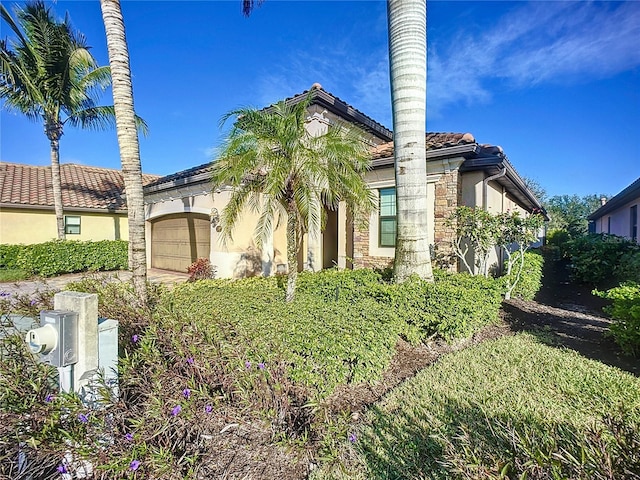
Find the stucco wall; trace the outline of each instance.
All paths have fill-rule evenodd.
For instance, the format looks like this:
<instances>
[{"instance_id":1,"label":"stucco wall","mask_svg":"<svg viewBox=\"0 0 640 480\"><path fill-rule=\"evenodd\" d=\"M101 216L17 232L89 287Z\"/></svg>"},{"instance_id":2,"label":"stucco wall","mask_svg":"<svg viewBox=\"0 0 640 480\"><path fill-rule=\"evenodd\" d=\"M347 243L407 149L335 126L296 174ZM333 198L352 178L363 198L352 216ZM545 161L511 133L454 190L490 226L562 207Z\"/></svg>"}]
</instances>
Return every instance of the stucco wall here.
<instances>
[{"instance_id":1,"label":"stucco wall","mask_svg":"<svg viewBox=\"0 0 640 480\"><path fill-rule=\"evenodd\" d=\"M210 262L217 267L217 278L237 278L259 273L267 275L276 273L278 265L286 265L286 230L284 224L274 232L273 242L258 249L252 236L259 216L247 208L237 222L230 239L224 242L221 226L217 225L211 227ZM146 195L147 260L150 265L153 246L151 240L151 221L169 214L196 213L211 215L215 210L220 217L230 198L230 190L204 194L201 187L199 192L186 190L181 193L177 191L155 195ZM181 196L172 199L170 195Z\"/></svg>"},{"instance_id":2,"label":"stucco wall","mask_svg":"<svg viewBox=\"0 0 640 480\"><path fill-rule=\"evenodd\" d=\"M9 244L34 244L46 242L57 238L57 232L55 215L53 211L41 210L2 208L0 212L0 243ZM66 210L65 215L79 216L81 223L80 234L67 234L65 238L69 240L90 241L128 239L128 223L126 214L81 212Z\"/></svg>"},{"instance_id":3,"label":"stucco wall","mask_svg":"<svg viewBox=\"0 0 640 480\"><path fill-rule=\"evenodd\" d=\"M638 197L610 213L601 217L595 222L596 228L596 233L608 233L631 238L630 208L635 205L639 205L638 210L640 210L640 197ZM640 223L640 212L638 212L639 220ZM610 219L610 230L609 227L609 217Z\"/></svg>"}]
</instances>

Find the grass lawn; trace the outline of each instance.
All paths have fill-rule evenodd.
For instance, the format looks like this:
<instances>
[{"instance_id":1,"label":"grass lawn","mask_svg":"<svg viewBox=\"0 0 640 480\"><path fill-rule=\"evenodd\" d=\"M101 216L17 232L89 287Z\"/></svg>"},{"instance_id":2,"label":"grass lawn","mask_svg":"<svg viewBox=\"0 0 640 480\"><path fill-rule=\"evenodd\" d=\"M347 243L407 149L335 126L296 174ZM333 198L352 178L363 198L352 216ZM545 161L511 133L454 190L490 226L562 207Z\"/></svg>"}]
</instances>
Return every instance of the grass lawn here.
<instances>
[{"instance_id":1,"label":"grass lawn","mask_svg":"<svg viewBox=\"0 0 640 480\"><path fill-rule=\"evenodd\" d=\"M394 391L381 403L369 410L353 445L344 444L342 468L325 466L312 478L389 479L517 478L526 471L528 478L610 478L597 476L602 472L613 472L612 478L638 478L624 475L623 471L638 473L640 466L640 379L619 370L582 357L572 351L549 346L530 334L520 334L493 341L449 355Z\"/></svg>"},{"instance_id":2,"label":"grass lawn","mask_svg":"<svg viewBox=\"0 0 640 480\"><path fill-rule=\"evenodd\" d=\"M30 274L24 270L18 269L0 269L0 282L14 282L24 280L30 278Z\"/></svg>"}]
</instances>

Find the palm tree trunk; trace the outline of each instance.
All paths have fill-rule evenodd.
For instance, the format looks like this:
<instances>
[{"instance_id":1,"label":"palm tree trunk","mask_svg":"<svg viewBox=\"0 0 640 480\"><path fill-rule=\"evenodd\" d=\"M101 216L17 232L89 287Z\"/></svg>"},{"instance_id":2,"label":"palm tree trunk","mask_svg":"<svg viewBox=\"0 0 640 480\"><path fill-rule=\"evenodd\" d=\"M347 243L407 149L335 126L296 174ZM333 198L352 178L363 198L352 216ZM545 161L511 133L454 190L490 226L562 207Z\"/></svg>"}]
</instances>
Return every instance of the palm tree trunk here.
<instances>
[{"instance_id":1,"label":"palm tree trunk","mask_svg":"<svg viewBox=\"0 0 640 480\"><path fill-rule=\"evenodd\" d=\"M129 235L129 267L133 274L134 290L143 304L147 304L147 276L145 230L145 217L142 184L142 174L137 130L136 126L128 48L126 41L124 23L119 0L100 0L107 41L108 51L111 71L117 134L126 193Z\"/></svg>"},{"instance_id":2,"label":"palm tree trunk","mask_svg":"<svg viewBox=\"0 0 640 480\"><path fill-rule=\"evenodd\" d=\"M298 230L296 213L292 209L288 209L287 226L286 234L287 238L287 255L288 269L287 282L286 301L289 302L293 301L295 295L295 291L298 272L298 237L297 230Z\"/></svg>"},{"instance_id":3,"label":"palm tree trunk","mask_svg":"<svg viewBox=\"0 0 640 480\"><path fill-rule=\"evenodd\" d=\"M390 79L391 83L397 208L397 235L394 272L396 282L401 282L414 274L429 281L433 280L428 239L428 227L434 223L428 216L425 122L426 110L426 0L388 0L387 6L389 30Z\"/></svg>"},{"instance_id":4,"label":"palm tree trunk","mask_svg":"<svg viewBox=\"0 0 640 480\"><path fill-rule=\"evenodd\" d=\"M61 175L59 159L59 139L54 138L50 140L51 175L52 177L52 187L57 228L57 238L64 241L66 238L64 222L64 217L62 197L61 186Z\"/></svg>"}]
</instances>

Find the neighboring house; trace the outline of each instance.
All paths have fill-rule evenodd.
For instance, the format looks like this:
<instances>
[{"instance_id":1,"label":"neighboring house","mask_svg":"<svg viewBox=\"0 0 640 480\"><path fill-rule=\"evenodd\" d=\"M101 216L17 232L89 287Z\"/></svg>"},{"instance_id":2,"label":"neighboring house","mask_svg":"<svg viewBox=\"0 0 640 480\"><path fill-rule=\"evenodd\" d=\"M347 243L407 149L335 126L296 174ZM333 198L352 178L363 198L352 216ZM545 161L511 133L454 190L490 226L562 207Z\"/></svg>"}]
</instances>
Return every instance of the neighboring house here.
<instances>
[{"instance_id":1,"label":"neighboring house","mask_svg":"<svg viewBox=\"0 0 640 480\"><path fill-rule=\"evenodd\" d=\"M625 237L639 243L638 236L638 211L640 203L640 178L619 193L607 201L603 198L603 205L588 217L589 223L589 231L593 233L602 233L613 234Z\"/></svg>"},{"instance_id":2,"label":"neighboring house","mask_svg":"<svg viewBox=\"0 0 640 480\"><path fill-rule=\"evenodd\" d=\"M256 216L248 211L234 232L233 241L222 246L218 222L220 213L228 201L229 192L223 189L211 193L210 173L212 165L206 164L156 180L144 188L146 205L148 261L152 267L183 271L198 257L208 257L217 268L219 277L237 277L286 271L286 242L284 230L275 231L273 243L258 251L252 239ZM320 234L306 236L299 264L302 268L317 270L337 265L344 268L383 267L391 264L395 253L395 189L392 132L315 84L312 88L313 102L309 110L308 129L316 133L335 121L352 123L362 129L372 150L372 169L365 177L378 199L378 209L366 220L350 218L343 204L336 211L326 210L325 230ZM453 231L445 226L445 219L460 205L485 208L494 213L517 210L524 212L540 211L543 207L524 183L499 147L478 144L471 134L453 134L431 133L427 135L428 190L432 230L428 232L430 243L445 247L453 237ZM307 95L307 91L286 100L290 102L300 102Z\"/></svg>"},{"instance_id":3,"label":"neighboring house","mask_svg":"<svg viewBox=\"0 0 640 480\"><path fill-rule=\"evenodd\" d=\"M61 164L61 180L66 236L70 240L94 241L101 240L128 239L128 224L122 171L74 164ZM51 167L9 163L1 163L0 168L0 244L32 244L45 242L57 238L57 232L51 180ZM143 175L143 184L158 179L158 175Z\"/></svg>"}]
</instances>

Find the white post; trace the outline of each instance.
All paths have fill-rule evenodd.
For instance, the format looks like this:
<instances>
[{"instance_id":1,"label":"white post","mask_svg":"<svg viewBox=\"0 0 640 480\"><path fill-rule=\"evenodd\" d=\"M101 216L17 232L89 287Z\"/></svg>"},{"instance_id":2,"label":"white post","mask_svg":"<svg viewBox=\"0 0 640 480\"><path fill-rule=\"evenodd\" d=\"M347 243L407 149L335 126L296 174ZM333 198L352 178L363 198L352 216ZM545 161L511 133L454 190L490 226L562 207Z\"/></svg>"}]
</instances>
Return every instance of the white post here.
<instances>
[{"instance_id":1,"label":"white post","mask_svg":"<svg viewBox=\"0 0 640 480\"><path fill-rule=\"evenodd\" d=\"M79 392L83 387L87 387L98 367L98 298L97 294L64 291L54 295L54 309L72 311L78 313L78 361L73 367L73 390Z\"/></svg>"}]
</instances>

